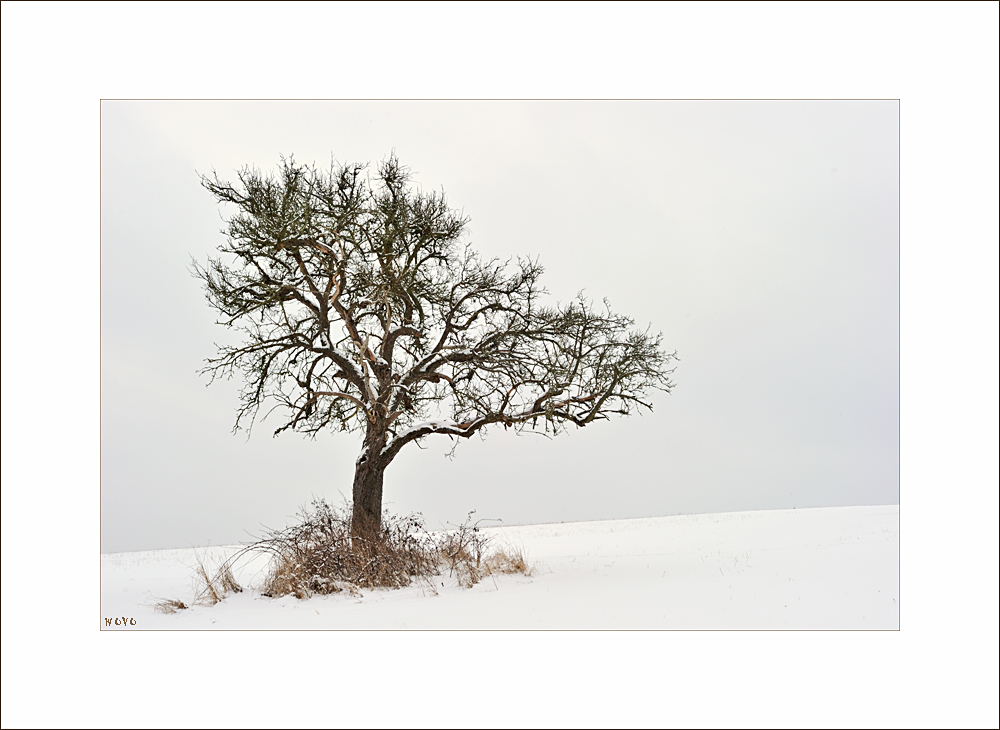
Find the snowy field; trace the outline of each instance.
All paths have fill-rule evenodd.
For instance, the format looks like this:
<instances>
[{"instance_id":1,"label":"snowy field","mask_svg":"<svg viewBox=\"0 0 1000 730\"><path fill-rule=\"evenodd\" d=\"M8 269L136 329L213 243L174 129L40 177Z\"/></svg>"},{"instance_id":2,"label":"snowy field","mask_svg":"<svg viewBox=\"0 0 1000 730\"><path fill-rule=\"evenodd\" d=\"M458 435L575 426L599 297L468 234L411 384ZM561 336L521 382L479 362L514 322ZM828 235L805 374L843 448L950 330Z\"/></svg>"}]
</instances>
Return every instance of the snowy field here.
<instances>
[{"instance_id":1,"label":"snowy field","mask_svg":"<svg viewBox=\"0 0 1000 730\"><path fill-rule=\"evenodd\" d=\"M899 626L899 509L896 505L750 512L490 528L494 541L520 547L535 568L534 574L491 577L467 590L446 574L399 590L366 590L358 597L343 593L301 600L291 597L268 599L252 589L264 577L264 558L240 561L233 571L246 590L212 606L197 606L168 615L153 610L159 599L178 599L190 604L196 590L192 572L199 557L210 570L238 547L217 547L101 555L101 627L110 630L219 629L514 629L848 629L898 630ZM107 619L117 617L120 625L107 627Z\"/></svg>"}]
</instances>

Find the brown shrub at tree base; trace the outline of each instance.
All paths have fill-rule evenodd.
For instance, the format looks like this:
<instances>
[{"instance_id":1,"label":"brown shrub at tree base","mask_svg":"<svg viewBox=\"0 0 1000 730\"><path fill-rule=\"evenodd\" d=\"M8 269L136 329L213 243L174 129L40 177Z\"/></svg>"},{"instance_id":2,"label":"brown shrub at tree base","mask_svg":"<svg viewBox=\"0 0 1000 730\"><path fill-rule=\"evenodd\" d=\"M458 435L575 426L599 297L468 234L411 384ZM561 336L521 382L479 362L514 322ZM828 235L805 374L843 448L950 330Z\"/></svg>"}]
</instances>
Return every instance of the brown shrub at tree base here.
<instances>
[{"instance_id":1,"label":"brown shrub at tree base","mask_svg":"<svg viewBox=\"0 0 1000 730\"><path fill-rule=\"evenodd\" d=\"M397 517L385 512L379 528L353 535L350 506L338 511L322 499L312 501L311 508L300 510L300 523L283 530L273 531L234 556L233 560L248 552L265 553L272 555L271 567L260 590L264 596L294 595L302 600L316 594L329 594L347 591L358 596L362 588L400 588L411 584L414 579L437 575L446 567L461 586L470 588L488 575L508 573L533 573L520 550L508 547L490 550L490 539L479 529L479 522L473 523L471 511L465 523L454 530L436 537L426 532L420 515Z\"/></svg>"},{"instance_id":2,"label":"brown shrub at tree base","mask_svg":"<svg viewBox=\"0 0 1000 730\"><path fill-rule=\"evenodd\" d=\"M302 509L300 524L272 533L242 551L270 553L273 557L270 571L262 587L262 594L266 596L294 595L299 598L345 591L357 593L360 588L396 588L408 585L416 577L437 574L438 557L434 540L423 531L423 524L418 516L399 518L387 514L378 529L352 535L350 515L332 508L325 500L313 500L311 509Z\"/></svg>"}]
</instances>

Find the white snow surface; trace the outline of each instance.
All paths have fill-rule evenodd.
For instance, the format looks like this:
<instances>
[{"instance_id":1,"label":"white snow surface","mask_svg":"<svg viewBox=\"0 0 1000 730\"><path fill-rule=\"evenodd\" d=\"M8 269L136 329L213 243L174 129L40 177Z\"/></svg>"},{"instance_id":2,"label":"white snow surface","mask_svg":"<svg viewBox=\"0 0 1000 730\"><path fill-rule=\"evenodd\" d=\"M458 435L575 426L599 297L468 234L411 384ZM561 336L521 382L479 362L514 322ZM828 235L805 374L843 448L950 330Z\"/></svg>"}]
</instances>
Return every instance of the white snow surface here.
<instances>
[{"instance_id":1,"label":"white snow surface","mask_svg":"<svg viewBox=\"0 0 1000 730\"><path fill-rule=\"evenodd\" d=\"M861 629L894 630L899 629L899 507L895 505L745 512L487 528L495 543L520 547L535 570L531 577L518 574L492 577L467 590L446 574L399 589L362 590L360 597L342 593L305 599L264 597L253 588L264 575L267 559L259 556L237 563L234 573L246 590L212 606L194 606L171 615L153 611L158 599L178 599L190 604L194 594L193 568L198 558L210 569L240 548L231 546L107 554L101 556L101 626L106 630L221 629L446 629ZM135 625L106 625L114 617L135 619Z\"/></svg>"}]
</instances>

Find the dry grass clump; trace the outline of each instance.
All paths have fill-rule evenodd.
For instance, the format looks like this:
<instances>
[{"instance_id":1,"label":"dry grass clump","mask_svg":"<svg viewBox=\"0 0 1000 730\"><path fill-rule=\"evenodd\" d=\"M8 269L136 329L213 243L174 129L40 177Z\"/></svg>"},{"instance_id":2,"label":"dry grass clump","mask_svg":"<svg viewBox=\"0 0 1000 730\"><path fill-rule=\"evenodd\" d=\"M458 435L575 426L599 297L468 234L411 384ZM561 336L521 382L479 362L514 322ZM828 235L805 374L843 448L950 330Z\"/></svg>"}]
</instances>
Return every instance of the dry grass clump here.
<instances>
[{"instance_id":1,"label":"dry grass clump","mask_svg":"<svg viewBox=\"0 0 1000 730\"><path fill-rule=\"evenodd\" d=\"M351 535L350 510L337 510L321 499L314 499L311 508L301 510L301 523L279 531L272 531L263 539L247 547L244 551L271 553L273 558L270 571L261 589L264 596L294 595L299 598L345 591L357 594L360 588L392 587L396 588L408 585L416 577L437 574L439 561L435 542L424 530L419 515L401 518L386 514L379 532L363 536Z\"/></svg>"},{"instance_id":2,"label":"dry grass clump","mask_svg":"<svg viewBox=\"0 0 1000 730\"><path fill-rule=\"evenodd\" d=\"M519 573L531 577L534 573L534 568L528 564L522 550L512 546L498 548L483 561L488 574L514 574Z\"/></svg>"},{"instance_id":3,"label":"dry grass clump","mask_svg":"<svg viewBox=\"0 0 1000 730\"><path fill-rule=\"evenodd\" d=\"M176 613L179 610L183 610L189 608L186 604L179 600L175 599L165 599L160 601L153 606L154 611L170 614Z\"/></svg>"},{"instance_id":4,"label":"dry grass clump","mask_svg":"<svg viewBox=\"0 0 1000 730\"><path fill-rule=\"evenodd\" d=\"M485 578L492 575L521 573L530 577L534 572L532 567L528 565L520 549L507 547L495 549L477 562L469 556L460 554L449 566L450 574L455 577L459 585L465 588L470 588Z\"/></svg>"},{"instance_id":5,"label":"dry grass clump","mask_svg":"<svg viewBox=\"0 0 1000 730\"><path fill-rule=\"evenodd\" d=\"M197 585L195 598L190 605L210 606L220 602L231 593L239 593L243 591L242 587L236 580L231 569L232 559L224 562L211 577L200 557L196 558L197 566L194 571L194 577ZM172 614L191 607L178 599L164 599L154 605L154 610L163 613Z\"/></svg>"},{"instance_id":6,"label":"dry grass clump","mask_svg":"<svg viewBox=\"0 0 1000 730\"><path fill-rule=\"evenodd\" d=\"M198 559L198 564L195 573L199 585L199 589L193 604L210 606L220 602L230 593L240 593L243 589L235 579L231 569L231 561L226 561L217 571L214 577L210 577L202 561Z\"/></svg>"},{"instance_id":7,"label":"dry grass clump","mask_svg":"<svg viewBox=\"0 0 1000 730\"><path fill-rule=\"evenodd\" d=\"M465 523L443 537L439 543L439 551L442 559L448 567L450 575L455 577L460 586L470 588L489 575L521 573L527 576L532 575L533 570L527 563L521 549L511 546L502 546L494 547L492 538L482 532L479 525L483 520L472 522L473 511L468 514Z\"/></svg>"}]
</instances>

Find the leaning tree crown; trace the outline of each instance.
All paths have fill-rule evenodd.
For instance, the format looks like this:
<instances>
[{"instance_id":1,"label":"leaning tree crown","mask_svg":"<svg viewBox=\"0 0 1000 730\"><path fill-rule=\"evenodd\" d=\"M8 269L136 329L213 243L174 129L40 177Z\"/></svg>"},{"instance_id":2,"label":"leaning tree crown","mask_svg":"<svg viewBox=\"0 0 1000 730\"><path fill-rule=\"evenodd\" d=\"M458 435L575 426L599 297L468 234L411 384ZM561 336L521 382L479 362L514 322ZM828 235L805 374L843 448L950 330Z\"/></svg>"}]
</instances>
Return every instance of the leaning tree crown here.
<instances>
[{"instance_id":1,"label":"leaning tree crown","mask_svg":"<svg viewBox=\"0 0 1000 730\"><path fill-rule=\"evenodd\" d=\"M251 428L261 406L274 404L283 419L275 434L290 430L313 435L326 429L365 433L354 476L352 529L359 532L380 528L384 470L405 445L436 434L467 438L493 424L559 433L570 423L581 426L641 407L651 410L649 391L671 391L668 366L675 356L661 351L661 336L633 329L634 320L594 306L581 295L566 305L546 306L538 280L543 270L536 261L518 259L516 263L483 259L462 240L467 220L448 207L443 195L412 188L409 173L393 155L370 177L364 164L334 165L327 171L284 159L276 176L244 167L235 184L203 176L202 183L219 201L237 207L227 223L221 257L193 266L222 325L243 333L240 346L221 346L204 370L213 377L241 375L244 380L235 428Z\"/></svg>"}]
</instances>

